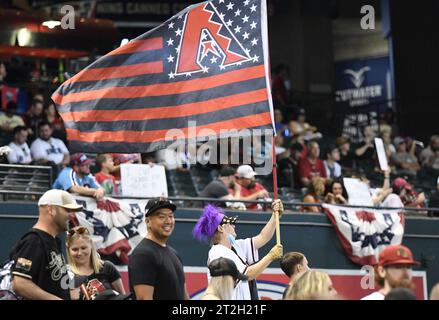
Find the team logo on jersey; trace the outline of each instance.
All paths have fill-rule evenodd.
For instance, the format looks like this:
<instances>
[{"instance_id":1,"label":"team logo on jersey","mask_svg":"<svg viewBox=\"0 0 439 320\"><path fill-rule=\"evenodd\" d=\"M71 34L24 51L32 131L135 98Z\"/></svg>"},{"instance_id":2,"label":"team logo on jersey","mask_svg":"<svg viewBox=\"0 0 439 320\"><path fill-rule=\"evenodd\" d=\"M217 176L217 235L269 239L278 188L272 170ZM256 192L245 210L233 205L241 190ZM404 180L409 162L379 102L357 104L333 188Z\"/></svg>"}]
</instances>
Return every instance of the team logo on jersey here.
<instances>
[{"instance_id":1,"label":"team logo on jersey","mask_svg":"<svg viewBox=\"0 0 439 320\"><path fill-rule=\"evenodd\" d=\"M32 265L32 261L21 257L17 259L16 268L19 269L26 271L30 271Z\"/></svg>"}]
</instances>

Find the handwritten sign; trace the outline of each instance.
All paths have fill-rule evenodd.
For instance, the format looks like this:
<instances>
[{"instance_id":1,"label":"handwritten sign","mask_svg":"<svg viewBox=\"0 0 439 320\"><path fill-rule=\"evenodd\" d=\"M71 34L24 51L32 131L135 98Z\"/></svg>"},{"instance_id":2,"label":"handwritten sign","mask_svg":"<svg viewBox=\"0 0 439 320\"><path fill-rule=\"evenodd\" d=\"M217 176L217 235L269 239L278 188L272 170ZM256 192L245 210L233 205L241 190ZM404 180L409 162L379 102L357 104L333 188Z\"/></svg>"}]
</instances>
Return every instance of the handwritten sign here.
<instances>
[{"instance_id":1,"label":"handwritten sign","mask_svg":"<svg viewBox=\"0 0 439 320\"><path fill-rule=\"evenodd\" d=\"M165 168L160 165L151 166L147 164L121 164L121 181L122 195L132 197L145 197L149 198L154 197L167 197L168 195L166 177Z\"/></svg>"},{"instance_id":2,"label":"handwritten sign","mask_svg":"<svg viewBox=\"0 0 439 320\"><path fill-rule=\"evenodd\" d=\"M343 181L346 190L348 194L349 200L349 204L354 205L374 206L369 188L367 184L357 179L351 178L344 178Z\"/></svg>"},{"instance_id":3,"label":"handwritten sign","mask_svg":"<svg viewBox=\"0 0 439 320\"><path fill-rule=\"evenodd\" d=\"M375 144L379 162L381 170L383 171L387 171L389 167L388 168L388 163L386 154L383 142L384 141L380 138L375 138Z\"/></svg>"}]
</instances>

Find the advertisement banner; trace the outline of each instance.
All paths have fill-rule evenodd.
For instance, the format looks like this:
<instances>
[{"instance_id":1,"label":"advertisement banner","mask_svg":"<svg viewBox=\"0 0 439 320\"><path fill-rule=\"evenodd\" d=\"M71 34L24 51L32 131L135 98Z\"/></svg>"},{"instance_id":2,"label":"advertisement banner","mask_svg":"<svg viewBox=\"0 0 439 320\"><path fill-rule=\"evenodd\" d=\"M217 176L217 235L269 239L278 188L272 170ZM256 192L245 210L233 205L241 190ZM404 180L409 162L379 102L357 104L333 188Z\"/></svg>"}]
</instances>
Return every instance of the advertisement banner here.
<instances>
[{"instance_id":1,"label":"advertisement banner","mask_svg":"<svg viewBox=\"0 0 439 320\"><path fill-rule=\"evenodd\" d=\"M382 58L361 59L344 61L336 63L335 67L336 85L336 107L337 113L342 120L343 130L343 134L348 137L355 143L359 141L361 137L361 129L368 124L378 129L378 118L380 113L384 112L387 108L392 107L393 91L388 57L380 57Z\"/></svg>"},{"instance_id":2,"label":"advertisement banner","mask_svg":"<svg viewBox=\"0 0 439 320\"><path fill-rule=\"evenodd\" d=\"M368 281L367 277L372 277L366 271L345 269L314 269L326 272L330 275L333 284L339 295L348 300L358 300L367 295L379 289L379 288L371 288L373 281ZM278 300L282 299L282 295L289 280L285 275L280 268L267 268L257 280L259 296L261 300ZM196 300L201 298L207 286L207 267L191 267L187 266L185 270L186 283L190 298ZM412 276L413 281L416 287L415 292L418 300L423 300L427 299L427 283L425 271L413 271ZM120 273L126 289L129 291L127 267L117 267Z\"/></svg>"}]
</instances>

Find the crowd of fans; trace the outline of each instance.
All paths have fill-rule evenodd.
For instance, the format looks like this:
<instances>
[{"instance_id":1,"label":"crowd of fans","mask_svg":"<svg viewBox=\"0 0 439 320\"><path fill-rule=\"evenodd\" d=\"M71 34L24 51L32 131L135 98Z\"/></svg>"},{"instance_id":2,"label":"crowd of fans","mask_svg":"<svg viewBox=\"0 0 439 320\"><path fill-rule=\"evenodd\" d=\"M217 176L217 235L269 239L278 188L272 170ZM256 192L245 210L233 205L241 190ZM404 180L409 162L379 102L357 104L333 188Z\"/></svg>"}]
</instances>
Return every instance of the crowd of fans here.
<instances>
[{"instance_id":1,"label":"crowd of fans","mask_svg":"<svg viewBox=\"0 0 439 320\"><path fill-rule=\"evenodd\" d=\"M303 202L316 203L350 203L342 179L346 177L355 177L380 190L382 201L391 193L397 194L405 206L420 208L437 203L437 192L421 192L417 189L434 190L433 178L439 177L439 135L432 136L427 147L415 139L394 134L395 128L382 117L379 128L368 126L363 127L361 141L355 145L345 136L334 137L320 132L307 118L305 108L290 108L291 89L288 79L288 69L280 65L273 74L273 98L276 108L274 112L277 135L275 140L278 180L278 187L302 196ZM183 150L164 149L154 153L125 155L118 154L82 155L70 155L64 124L53 103L43 91L33 95L26 114L17 114L17 104L14 100L8 101L0 117L0 128L3 144L8 144L12 151L1 161L13 164L30 165L34 164L51 166L57 178L55 185L60 188L94 196L121 194L120 177L120 163L137 163L162 164L169 171L187 172L200 161L198 149L189 147ZM266 184L260 183L260 177L256 176L254 164L229 167L213 165L207 168L213 171L220 177L198 194L204 197L209 196L233 200L255 200L271 198ZM378 188L383 174L379 169L378 159L374 141L375 136L382 138L393 182L386 187ZM241 210L245 208L255 210L262 209L260 205L231 202L227 205ZM302 211L319 212L320 206L305 206ZM76 187L104 190L98 192L74 188ZM239 150L240 157L253 150ZM88 156L84 163L76 160ZM206 153L203 160L209 159L210 154ZM69 183L59 183L70 180ZM96 164L90 169L92 163Z\"/></svg>"}]
</instances>

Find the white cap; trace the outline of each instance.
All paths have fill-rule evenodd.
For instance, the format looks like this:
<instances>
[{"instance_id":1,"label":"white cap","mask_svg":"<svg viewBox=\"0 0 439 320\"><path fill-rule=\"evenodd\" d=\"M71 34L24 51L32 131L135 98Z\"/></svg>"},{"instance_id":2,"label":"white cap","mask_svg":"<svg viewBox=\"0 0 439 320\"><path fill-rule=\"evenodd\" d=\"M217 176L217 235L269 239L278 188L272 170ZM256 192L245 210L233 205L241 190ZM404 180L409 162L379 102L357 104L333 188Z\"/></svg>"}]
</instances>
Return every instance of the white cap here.
<instances>
[{"instance_id":1,"label":"white cap","mask_svg":"<svg viewBox=\"0 0 439 320\"><path fill-rule=\"evenodd\" d=\"M253 178L257 174L250 165L242 165L238 167L237 172L238 176L242 178L246 178L249 179Z\"/></svg>"},{"instance_id":2,"label":"white cap","mask_svg":"<svg viewBox=\"0 0 439 320\"><path fill-rule=\"evenodd\" d=\"M84 208L82 206L77 204L72 195L67 192L63 190L52 189L45 192L41 197L38 202L38 206L49 205L54 205L59 206L72 211L80 211Z\"/></svg>"}]
</instances>

